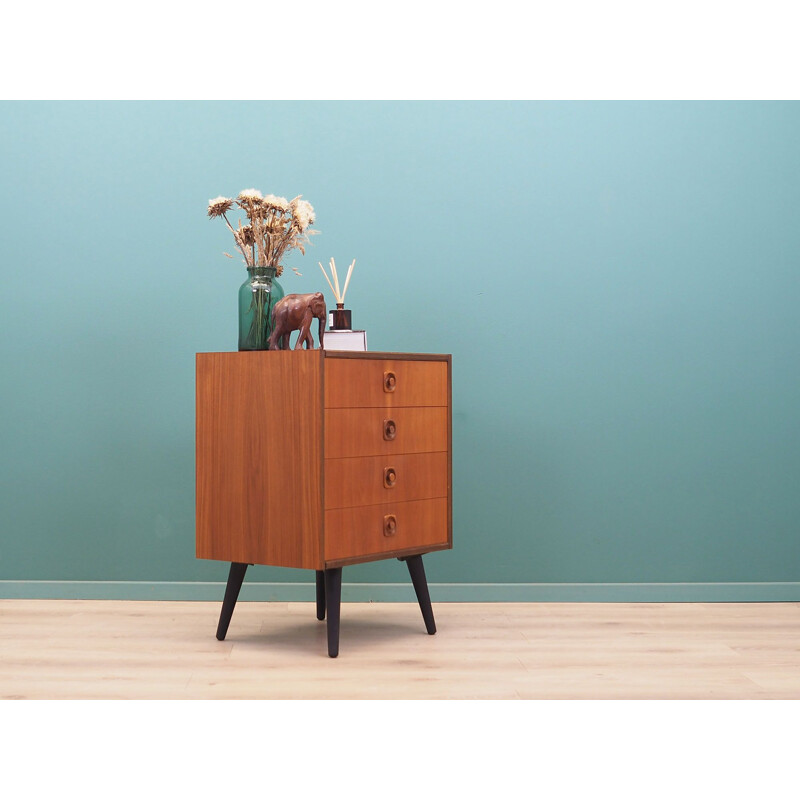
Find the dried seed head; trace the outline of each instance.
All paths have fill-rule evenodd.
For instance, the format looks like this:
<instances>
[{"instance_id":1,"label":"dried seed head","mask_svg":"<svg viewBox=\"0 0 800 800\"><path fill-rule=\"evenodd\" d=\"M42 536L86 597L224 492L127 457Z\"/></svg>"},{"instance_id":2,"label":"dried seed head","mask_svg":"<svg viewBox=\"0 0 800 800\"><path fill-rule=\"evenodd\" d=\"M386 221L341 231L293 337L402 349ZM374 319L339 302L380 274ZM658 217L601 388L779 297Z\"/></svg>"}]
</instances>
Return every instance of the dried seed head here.
<instances>
[{"instance_id":1,"label":"dried seed head","mask_svg":"<svg viewBox=\"0 0 800 800\"><path fill-rule=\"evenodd\" d=\"M249 189L241 191L236 199L236 203L245 211L250 218L257 217L263 212L263 198L259 190L253 189Z\"/></svg>"},{"instance_id":2,"label":"dried seed head","mask_svg":"<svg viewBox=\"0 0 800 800\"><path fill-rule=\"evenodd\" d=\"M263 197L263 204L268 207L283 212L288 211L290 206L286 198L276 196L272 194Z\"/></svg>"},{"instance_id":3,"label":"dried seed head","mask_svg":"<svg viewBox=\"0 0 800 800\"><path fill-rule=\"evenodd\" d=\"M232 206L234 201L232 199L221 196L208 201L208 216L212 218L221 216L229 210Z\"/></svg>"},{"instance_id":4,"label":"dried seed head","mask_svg":"<svg viewBox=\"0 0 800 800\"><path fill-rule=\"evenodd\" d=\"M242 203L249 202L258 203L264 199L261 192L255 189L247 189L240 192L237 198L237 202Z\"/></svg>"},{"instance_id":5,"label":"dried seed head","mask_svg":"<svg viewBox=\"0 0 800 800\"><path fill-rule=\"evenodd\" d=\"M306 201L298 199L294 204L292 209L292 213L295 223L302 233L315 221L315 213L311 204Z\"/></svg>"},{"instance_id":6,"label":"dried seed head","mask_svg":"<svg viewBox=\"0 0 800 800\"><path fill-rule=\"evenodd\" d=\"M246 246L251 246L255 243L255 239L252 227L251 225L247 225L240 228L240 239L242 243Z\"/></svg>"}]
</instances>

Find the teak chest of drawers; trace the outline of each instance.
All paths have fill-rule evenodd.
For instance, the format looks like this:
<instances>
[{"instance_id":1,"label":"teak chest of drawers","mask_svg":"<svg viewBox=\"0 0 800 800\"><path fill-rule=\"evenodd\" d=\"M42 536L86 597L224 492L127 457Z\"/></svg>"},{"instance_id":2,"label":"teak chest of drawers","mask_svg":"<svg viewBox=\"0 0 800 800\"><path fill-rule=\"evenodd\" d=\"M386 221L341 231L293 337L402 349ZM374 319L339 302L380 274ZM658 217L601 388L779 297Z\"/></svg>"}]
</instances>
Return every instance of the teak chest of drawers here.
<instances>
[{"instance_id":1,"label":"teak chest of drawers","mask_svg":"<svg viewBox=\"0 0 800 800\"><path fill-rule=\"evenodd\" d=\"M316 570L318 619L327 616L329 655L337 655L342 566L380 559L398 558L407 562L429 634L435 632L421 554L452 547L451 456L451 356L302 350L196 354L196 555L232 563L217 636L225 636L247 565L259 564Z\"/></svg>"}]
</instances>

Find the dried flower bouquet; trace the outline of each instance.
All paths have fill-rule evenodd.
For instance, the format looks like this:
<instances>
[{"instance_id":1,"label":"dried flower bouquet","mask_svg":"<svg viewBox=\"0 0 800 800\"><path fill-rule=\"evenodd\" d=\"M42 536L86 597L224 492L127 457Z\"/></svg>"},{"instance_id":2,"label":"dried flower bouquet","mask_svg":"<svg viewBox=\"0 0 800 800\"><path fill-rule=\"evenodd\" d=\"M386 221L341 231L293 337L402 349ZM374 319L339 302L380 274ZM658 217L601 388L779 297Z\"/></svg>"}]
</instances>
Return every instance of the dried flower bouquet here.
<instances>
[{"instance_id":1,"label":"dried flower bouquet","mask_svg":"<svg viewBox=\"0 0 800 800\"><path fill-rule=\"evenodd\" d=\"M208 216L212 218L219 217L223 218L243 256L248 267L276 267L278 277L284 272L280 261L289 250L297 248L305 255L305 246L311 235L318 233L309 229L315 220L314 208L299 196L291 200L273 195L264 196L256 189L244 190L234 199L221 196L210 200L208 206ZM240 219L237 228L233 228L226 214L235 205L244 210L249 223L243 226Z\"/></svg>"},{"instance_id":2,"label":"dried flower bouquet","mask_svg":"<svg viewBox=\"0 0 800 800\"><path fill-rule=\"evenodd\" d=\"M303 255L310 236L318 232L309 229L315 220L314 208L299 196L291 200L273 195L264 196L256 188L241 191L235 199L221 196L208 201L208 218L222 218L230 231L251 275L249 308L240 308L240 327L246 318L246 330L240 329L240 349L253 350L266 349L271 327L270 315L273 295L270 275L279 276L283 273L282 258L292 249L299 249ZM235 206L244 211L248 221L244 226L239 218L235 229L226 215Z\"/></svg>"}]
</instances>

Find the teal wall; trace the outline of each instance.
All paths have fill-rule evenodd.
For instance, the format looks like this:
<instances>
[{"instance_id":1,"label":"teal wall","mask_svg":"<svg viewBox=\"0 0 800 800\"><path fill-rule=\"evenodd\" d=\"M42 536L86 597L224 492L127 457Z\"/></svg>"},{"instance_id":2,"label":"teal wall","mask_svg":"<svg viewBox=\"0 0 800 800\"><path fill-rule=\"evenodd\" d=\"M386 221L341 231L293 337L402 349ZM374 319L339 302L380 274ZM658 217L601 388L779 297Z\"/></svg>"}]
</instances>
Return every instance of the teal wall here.
<instances>
[{"instance_id":1,"label":"teal wall","mask_svg":"<svg viewBox=\"0 0 800 800\"><path fill-rule=\"evenodd\" d=\"M316 261L357 262L348 297L357 326L368 329L370 349L453 353L454 550L428 556L428 575L444 599L800 599L800 104L763 102L357 103L8 102L0 104L2 275L0 298L0 595L218 597L226 566L194 559L194 353L236 349L236 290L244 275L225 227L204 217L208 198L249 188L308 199L317 209L319 235L308 255L291 254L283 285L287 292L325 289ZM352 599L406 597L406 574L396 561L346 569ZM257 567L250 572L251 597L310 598L310 573Z\"/></svg>"}]
</instances>

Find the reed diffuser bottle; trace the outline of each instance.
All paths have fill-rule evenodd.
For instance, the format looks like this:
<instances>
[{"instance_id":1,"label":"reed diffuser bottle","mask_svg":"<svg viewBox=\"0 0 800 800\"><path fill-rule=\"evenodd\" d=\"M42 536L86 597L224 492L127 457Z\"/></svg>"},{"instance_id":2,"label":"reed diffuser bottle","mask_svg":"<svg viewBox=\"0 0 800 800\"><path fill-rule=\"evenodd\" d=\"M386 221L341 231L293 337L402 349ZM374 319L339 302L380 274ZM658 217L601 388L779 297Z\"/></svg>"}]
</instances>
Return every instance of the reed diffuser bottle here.
<instances>
[{"instance_id":1,"label":"reed diffuser bottle","mask_svg":"<svg viewBox=\"0 0 800 800\"><path fill-rule=\"evenodd\" d=\"M318 263L334 295L336 302L336 309L331 311L329 315L329 326L331 330L352 330L352 311L344 308L344 302L345 296L350 280L355 262L354 258L348 270L343 289L340 290L340 286L336 269L334 258L331 257L329 264L333 281L331 280L320 262Z\"/></svg>"}]
</instances>

